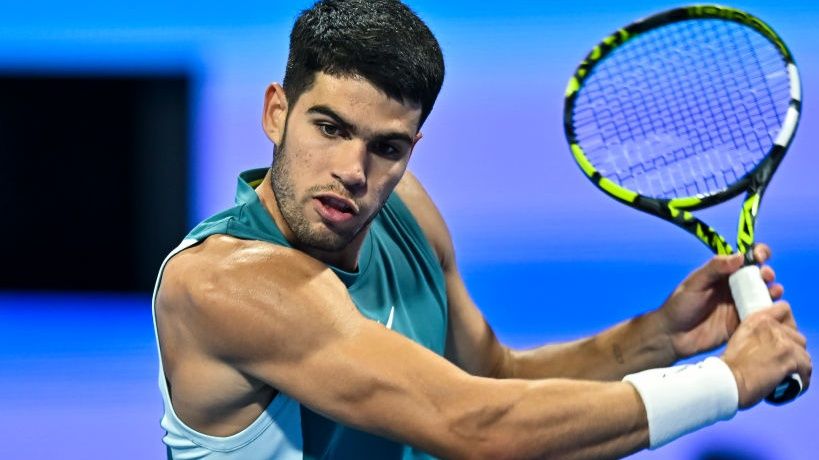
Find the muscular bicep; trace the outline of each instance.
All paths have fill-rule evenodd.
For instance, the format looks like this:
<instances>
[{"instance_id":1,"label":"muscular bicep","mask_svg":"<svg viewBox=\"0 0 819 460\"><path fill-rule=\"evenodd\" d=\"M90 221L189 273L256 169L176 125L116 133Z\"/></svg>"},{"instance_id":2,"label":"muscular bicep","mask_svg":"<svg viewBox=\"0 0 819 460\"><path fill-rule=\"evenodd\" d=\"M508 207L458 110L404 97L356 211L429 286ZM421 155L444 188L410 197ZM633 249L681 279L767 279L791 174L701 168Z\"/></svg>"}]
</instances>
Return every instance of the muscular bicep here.
<instances>
[{"instance_id":1,"label":"muscular bicep","mask_svg":"<svg viewBox=\"0 0 819 460\"><path fill-rule=\"evenodd\" d=\"M457 381L467 377L461 371L430 351L358 313L340 282L317 281L309 298L294 292L281 295L279 308L298 310L296 315L287 314L276 326L267 322L249 338L263 344L269 333L280 337L275 346L259 347L258 354L240 365L250 373L324 414L350 425L383 435L399 436L399 426L384 418L389 413L402 414L401 419L393 422L410 425L429 425L424 420L446 420L442 411L444 395L437 388L457 386ZM325 284L340 285L327 289Z\"/></svg>"},{"instance_id":2,"label":"muscular bicep","mask_svg":"<svg viewBox=\"0 0 819 460\"><path fill-rule=\"evenodd\" d=\"M438 453L462 451L464 446L449 445L449 423L460 396L453 397L457 388L467 390L469 376L439 356L396 333L372 321L363 320L347 333L341 334L297 360L278 361L274 360L258 361L249 368L253 374L265 378L309 407L347 425Z\"/></svg>"}]
</instances>

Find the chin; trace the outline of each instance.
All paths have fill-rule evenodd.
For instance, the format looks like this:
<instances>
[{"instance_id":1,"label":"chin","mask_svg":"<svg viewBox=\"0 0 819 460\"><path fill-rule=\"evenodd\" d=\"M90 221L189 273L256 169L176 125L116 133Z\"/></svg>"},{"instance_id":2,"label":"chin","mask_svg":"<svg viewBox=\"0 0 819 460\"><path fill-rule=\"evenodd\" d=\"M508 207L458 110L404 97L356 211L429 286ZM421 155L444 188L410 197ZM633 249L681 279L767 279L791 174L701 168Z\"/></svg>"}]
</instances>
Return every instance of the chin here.
<instances>
[{"instance_id":1,"label":"chin","mask_svg":"<svg viewBox=\"0 0 819 460\"><path fill-rule=\"evenodd\" d=\"M344 234L340 234L335 232L323 223L319 223L311 227L310 231L299 234L296 234L296 240L300 245L326 252L336 252L341 250L348 246L358 233L352 235Z\"/></svg>"},{"instance_id":2,"label":"chin","mask_svg":"<svg viewBox=\"0 0 819 460\"><path fill-rule=\"evenodd\" d=\"M331 253L334 252L338 252L346 248L350 244L350 240L338 237L334 238L329 238L324 237L320 238L315 238L305 243L305 245L319 251Z\"/></svg>"}]
</instances>

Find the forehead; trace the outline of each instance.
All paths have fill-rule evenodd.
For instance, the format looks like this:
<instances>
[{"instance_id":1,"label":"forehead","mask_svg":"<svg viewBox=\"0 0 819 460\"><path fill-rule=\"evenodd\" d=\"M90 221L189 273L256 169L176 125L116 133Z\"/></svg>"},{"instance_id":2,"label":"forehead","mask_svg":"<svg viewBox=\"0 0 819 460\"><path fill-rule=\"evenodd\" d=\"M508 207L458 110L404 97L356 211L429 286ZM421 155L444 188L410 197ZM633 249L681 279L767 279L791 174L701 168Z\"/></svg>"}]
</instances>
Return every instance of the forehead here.
<instances>
[{"instance_id":1,"label":"forehead","mask_svg":"<svg viewBox=\"0 0 819 460\"><path fill-rule=\"evenodd\" d=\"M313 85L299 97L295 106L291 110L300 113L305 113L313 107L321 105L329 107L347 121L363 128L369 128L378 131L386 129L394 130L399 129L413 135L417 132L421 114L421 104L399 101L391 98L384 92L362 77L338 77L319 72L316 76Z\"/></svg>"}]
</instances>

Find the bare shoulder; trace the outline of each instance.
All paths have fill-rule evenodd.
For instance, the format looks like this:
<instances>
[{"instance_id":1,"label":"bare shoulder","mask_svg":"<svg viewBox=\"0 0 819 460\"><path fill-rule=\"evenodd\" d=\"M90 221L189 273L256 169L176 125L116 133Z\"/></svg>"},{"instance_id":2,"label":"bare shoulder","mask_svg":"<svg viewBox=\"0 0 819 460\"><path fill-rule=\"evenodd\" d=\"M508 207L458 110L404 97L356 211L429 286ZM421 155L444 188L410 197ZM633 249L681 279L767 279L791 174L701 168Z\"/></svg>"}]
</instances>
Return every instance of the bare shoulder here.
<instances>
[{"instance_id":1,"label":"bare shoulder","mask_svg":"<svg viewBox=\"0 0 819 460\"><path fill-rule=\"evenodd\" d=\"M303 329L332 320L334 315L354 314L354 306L350 303L329 300L348 297L345 287L326 265L296 250L258 241L243 240L224 235L214 235L200 244L182 252L169 261L163 275L157 302L157 318L175 316L177 320L184 318L184 329L206 354L231 362L239 362L252 359L251 354L269 347L249 347L247 343L277 341L297 344ZM276 348L280 353L300 349L296 345ZM330 302L335 308L321 309Z\"/></svg>"},{"instance_id":2,"label":"bare shoulder","mask_svg":"<svg viewBox=\"0 0 819 460\"><path fill-rule=\"evenodd\" d=\"M182 252L169 261L166 271L175 274L183 274L195 278L199 276L251 269L259 265L265 265L269 269L281 264L299 272L303 271L321 272L326 270L326 265L297 250L257 240L248 240L237 238L227 235L213 235L201 243ZM282 274L289 273L283 270Z\"/></svg>"},{"instance_id":3,"label":"bare shoulder","mask_svg":"<svg viewBox=\"0 0 819 460\"><path fill-rule=\"evenodd\" d=\"M454 249L448 228L440 212L423 186L414 174L407 170L396 188L396 192L409 209L419 224L436 253L444 269L449 269L454 262Z\"/></svg>"},{"instance_id":4,"label":"bare shoulder","mask_svg":"<svg viewBox=\"0 0 819 460\"><path fill-rule=\"evenodd\" d=\"M288 290L296 289L308 279L323 279L331 285L333 279L327 266L299 251L260 241L240 239L226 235L214 235L199 244L179 253L168 262L163 274L159 294L159 300L172 300L176 302L160 302L164 305L169 304L181 305L190 304L205 308L218 303L222 296L240 294L246 290L256 290L260 288Z\"/></svg>"}]
</instances>

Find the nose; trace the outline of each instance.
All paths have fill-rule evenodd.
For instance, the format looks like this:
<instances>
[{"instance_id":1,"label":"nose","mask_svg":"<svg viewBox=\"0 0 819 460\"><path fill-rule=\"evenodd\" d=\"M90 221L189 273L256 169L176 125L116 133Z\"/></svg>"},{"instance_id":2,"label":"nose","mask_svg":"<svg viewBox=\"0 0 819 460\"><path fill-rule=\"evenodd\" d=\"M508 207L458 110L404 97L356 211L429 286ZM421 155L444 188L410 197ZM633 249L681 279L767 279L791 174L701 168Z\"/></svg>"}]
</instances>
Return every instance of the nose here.
<instances>
[{"instance_id":1,"label":"nose","mask_svg":"<svg viewBox=\"0 0 819 460\"><path fill-rule=\"evenodd\" d=\"M342 183L347 190L355 196L366 190L367 180L367 171L369 159L368 151L366 143L354 140L343 143L345 144L336 154L332 176L337 180Z\"/></svg>"}]
</instances>

